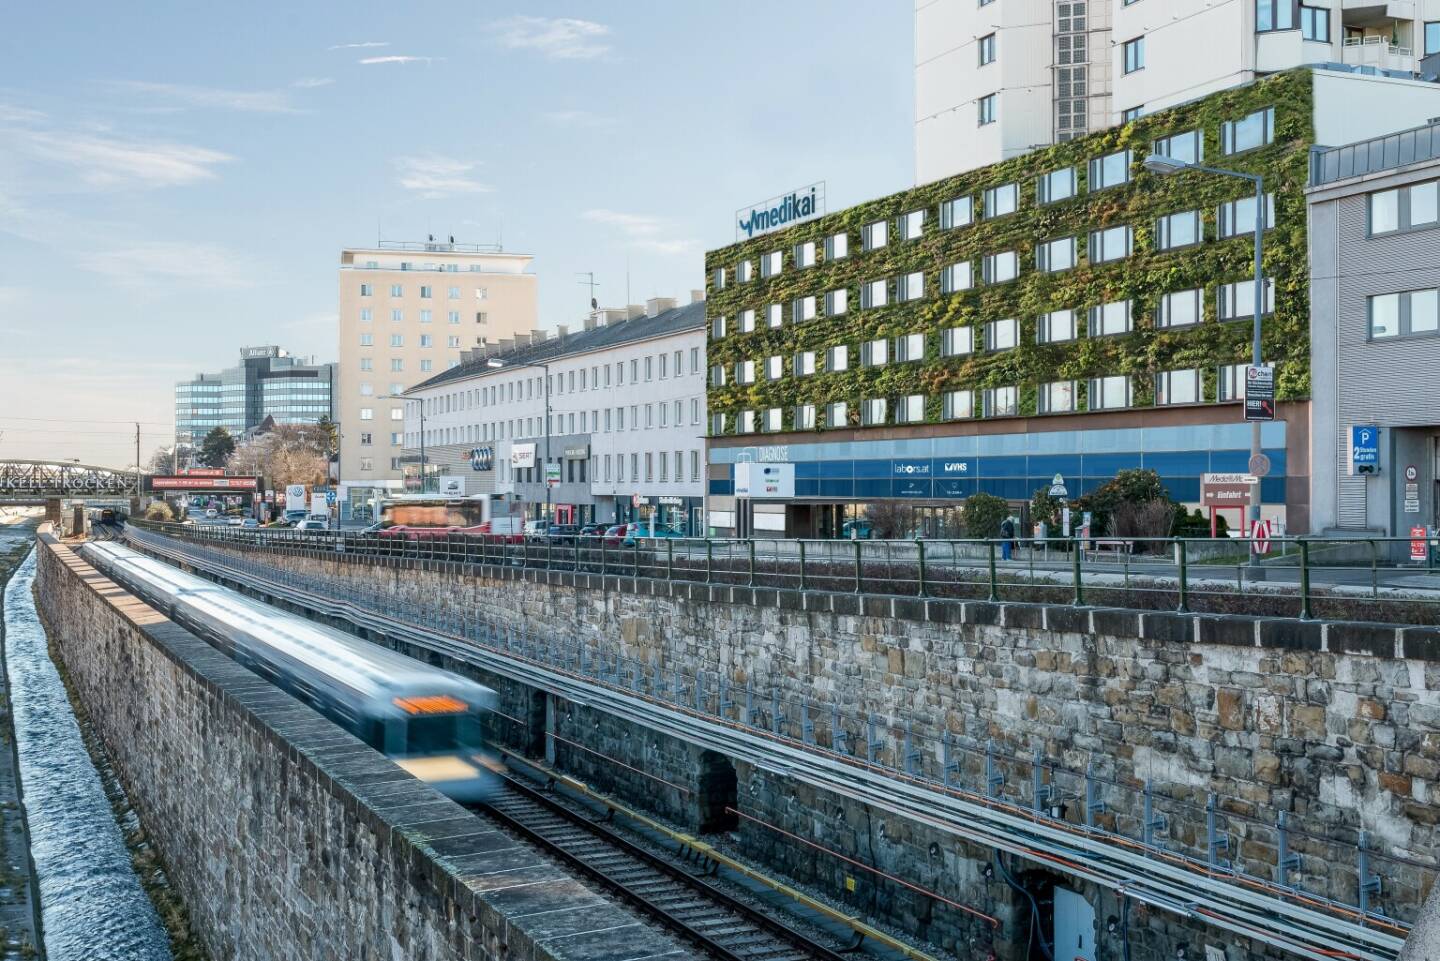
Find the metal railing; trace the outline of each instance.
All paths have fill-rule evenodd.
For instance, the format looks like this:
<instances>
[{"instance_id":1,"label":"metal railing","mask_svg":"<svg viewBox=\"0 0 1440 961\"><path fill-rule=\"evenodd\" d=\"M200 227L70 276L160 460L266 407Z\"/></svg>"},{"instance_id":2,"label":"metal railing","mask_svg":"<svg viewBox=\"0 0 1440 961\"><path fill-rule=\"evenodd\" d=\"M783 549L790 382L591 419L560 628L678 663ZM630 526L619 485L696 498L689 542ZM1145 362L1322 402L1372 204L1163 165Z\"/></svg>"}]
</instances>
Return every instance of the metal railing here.
<instances>
[{"instance_id":1,"label":"metal railing","mask_svg":"<svg viewBox=\"0 0 1440 961\"><path fill-rule=\"evenodd\" d=\"M1027 753L986 738L952 733L945 724L901 710L853 712L823 698L786 690L786 677L764 678L758 664L740 685L716 670L685 671L626 654L619 643L550 629L532 630L480 609L461 596L441 605L391 589L379 589L372 579L295 571L266 561L263 555L211 549L204 544L235 547L230 537L162 537L148 524L127 534L140 545L179 560L232 571L246 582L304 592L579 677L895 777L1023 810L1034 819L1126 845L1149 857L1185 865L1218 878L1235 878L1400 934L1419 911L1420 885L1396 880L1403 871L1434 873L1437 865L1376 844L1364 828L1360 810L1311 810L1305 817L1259 808L1252 801L1209 792L1174 793L1118 772L1114 754L1070 750L1059 756L1045 754L1040 741ZM803 675L789 684L809 690Z\"/></svg>"},{"instance_id":2,"label":"metal railing","mask_svg":"<svg viewBox=\"0 0 1440 961\"><path fill-rule=\"evenodd\" d=\"M1002 540L800 540L493 536L441 531L400 536L347 531L305 532L282 528L253 530L189 524L153 527L188 538L312 554L347 553L722 585L924 598L1047 603L1203 614L1227 614L1427 625L1440 620L1440 541L1433 532L1422 538L1275 538L1258 545L1249 539L1140 538L1032 539L1012 542L1009 551Z\"/></svg>"}]
</instances>

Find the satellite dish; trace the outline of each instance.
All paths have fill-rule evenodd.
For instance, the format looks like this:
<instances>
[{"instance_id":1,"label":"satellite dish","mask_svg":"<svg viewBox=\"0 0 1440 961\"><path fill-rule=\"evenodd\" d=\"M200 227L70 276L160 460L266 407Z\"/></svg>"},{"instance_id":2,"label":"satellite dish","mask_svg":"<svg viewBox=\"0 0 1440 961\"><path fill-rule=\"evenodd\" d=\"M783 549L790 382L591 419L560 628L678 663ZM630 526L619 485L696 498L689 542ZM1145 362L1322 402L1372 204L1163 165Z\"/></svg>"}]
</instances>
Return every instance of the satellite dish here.
<instances>
[{"instance_id":1,"label":"satellite dish","mask_svg":"<svg viewBox=\"0 0 1440 961\"><path fill-rule=\"evenodd\" d=\"M593 311L598 309L598 303L597 299L592 297L590 303Z\"/></svg>"},{"instance_id":2,"label":"satellite dish","mask_svg":"<svg viewBox=\"0 0 1440 961\"><path fill-rule=\"evenodd\" d=\"M453 235L449 235L449 243L453 244L455 243L455 239Z\"/></svg>"}]
</instances>

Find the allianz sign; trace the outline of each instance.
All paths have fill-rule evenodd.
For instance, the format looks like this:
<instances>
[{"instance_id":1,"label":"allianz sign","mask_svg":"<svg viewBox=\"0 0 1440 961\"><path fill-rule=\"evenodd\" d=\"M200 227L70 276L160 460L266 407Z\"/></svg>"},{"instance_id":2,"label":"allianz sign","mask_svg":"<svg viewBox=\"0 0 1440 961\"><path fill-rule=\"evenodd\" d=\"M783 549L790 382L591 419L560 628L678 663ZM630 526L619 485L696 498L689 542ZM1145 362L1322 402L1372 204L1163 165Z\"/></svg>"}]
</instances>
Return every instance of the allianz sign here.
<instances>
[{"instance_id":1,"label":"allianz sign","mask_svg":"<svg viewBox=\"0 0 1440 961\"><path fill-rule=\"evenodd\" d=\"M819 182L753 206L737 211L737 240L745 239L823 215L824 193L825 182Z\"/></svg>"}]
</instances>

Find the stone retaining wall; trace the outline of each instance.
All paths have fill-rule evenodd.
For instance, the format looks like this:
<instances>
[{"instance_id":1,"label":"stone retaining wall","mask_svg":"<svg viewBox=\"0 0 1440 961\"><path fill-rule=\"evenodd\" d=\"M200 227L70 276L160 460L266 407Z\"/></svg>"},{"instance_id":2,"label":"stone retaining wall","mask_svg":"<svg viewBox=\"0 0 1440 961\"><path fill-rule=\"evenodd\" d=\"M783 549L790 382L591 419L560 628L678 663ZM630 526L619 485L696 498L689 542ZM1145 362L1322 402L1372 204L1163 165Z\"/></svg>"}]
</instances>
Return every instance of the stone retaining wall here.
<instances>
[{"instance_id":1,"label":"stone retaining wall","mask_svg":"<svg viewBox=\"0 0 1440 961\"><path fill-rule=\"evenodd\" d=\"M125 592L47 535L40 544L37 594L47 630L136 809L154 841L211 957L242 961L397 961L610 961L623 944L628 957L689 958L690 951L572 878L564 870L408 775L376 752Z\"/></svg>"},{"instance_id":2,"label":"stone retaining wall","mask_svg":"<svg viewBox=\"0 0 1440 961\"><path fill-rule=\"evenodd\" d=\"M1059 779L1072 822L1083 817L1082 774L1091 765L1097 777L1098 824L1139 835L1140 795L1105 782L1150 783L1170 818L1161 838L1192 851L1205 848L1205 802L1216 794L1231 857L1252 874L1274 877L1276 813L1288 811L1296 828L1352 842L1363 829L1377 851L1431 862L1440 846L1440 802L1435 777L1440 760L1440 630L815 593L730 587L319 554L266 556L279 568L331 576L373 595L455 613L479 611L540 634L560 632L669 670L718 672L735 684L772 685L861 717L874 713L932 735L946 731L974 746L993 740L999 751L1027 758L1035 748L1073 774ZM806 790L784 778L740 767L739 808L757 818L1003 919L992 945L972 920L743 821L738 834L746 851L863 909L957 950L988 947L1003 957L1023 957L1024 905L986 867L991 853ZM1258 945L1222 945L1202 927L1138 908L1130 921L1133 959L1173 958L1177 947L1219 946L1232 959L1269 957ZM1355 848L1295 834L1290 845L1304 858L1291 883L1354 903ZM638 767L655 768L657 750L695 787L697 759L597 721L583 743ZM1375 859L1384 880L1377 910L1413 919L1434 877L1427 870ZM574 754L569 760L594 782L673 816L668 796L608 763ZM1064 880L1096 906L1102 950L1118 948L1105 923L1120 913L1114 897ZM1006 795L1028 804L1029 774L1026 765L1002 763ZM965 784L983 784L984 755L971 753L961 768ZM824 711L816 714L816 741L830 743Z\"/></svg>"}]
</instances>

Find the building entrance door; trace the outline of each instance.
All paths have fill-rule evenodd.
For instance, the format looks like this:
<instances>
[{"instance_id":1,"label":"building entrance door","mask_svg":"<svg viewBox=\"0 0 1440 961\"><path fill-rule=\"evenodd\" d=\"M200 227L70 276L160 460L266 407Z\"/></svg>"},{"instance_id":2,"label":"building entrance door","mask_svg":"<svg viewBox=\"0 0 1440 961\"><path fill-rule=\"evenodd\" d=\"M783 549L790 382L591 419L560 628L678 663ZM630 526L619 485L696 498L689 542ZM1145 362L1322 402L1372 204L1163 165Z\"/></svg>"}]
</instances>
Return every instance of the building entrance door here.
<instances>
[{"instance_id":1,"label":"building entrance door","mask_svg":"<svg viewBox=\"0 0 1440 961\"><path fill-rule=\"evenodd\" d=\"M1068 889L1058 886L1053 889L1053 953L1056 961L1095 961L1095 909L1082 895Z\"/></svg>"}]
</instances>

